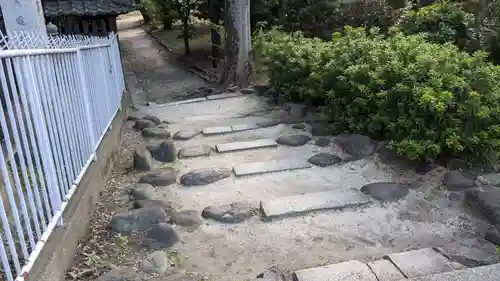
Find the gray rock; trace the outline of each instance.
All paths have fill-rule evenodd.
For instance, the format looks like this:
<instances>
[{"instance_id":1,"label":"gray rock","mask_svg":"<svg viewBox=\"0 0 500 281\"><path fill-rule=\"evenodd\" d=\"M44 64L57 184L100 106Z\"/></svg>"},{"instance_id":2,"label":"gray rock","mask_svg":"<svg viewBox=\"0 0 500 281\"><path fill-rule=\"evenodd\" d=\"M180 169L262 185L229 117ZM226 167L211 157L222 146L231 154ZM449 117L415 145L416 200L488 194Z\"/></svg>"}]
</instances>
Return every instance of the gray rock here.
<instances>
[{"instance_id":1,"label":"gray rock","mask_svg":"<svg viewBox=\"0 0 500 281\"><path fill-rule=\"evenodd\" d=\"M198 281L202 278L197 277L197 276L180 273L174 273L176 274L171 274L154 281Z\"/></svg>"},{"instance_id":2,"label":"gray rock","mask_svg":"<svg viewBox=\"0 0 500 281\"><path fill-rule=\"evenodd\" d=\"M270 86L268 85L254 85L253 88L255 90L256 94L261 95L265 94L270 88Z\"/></svg>"},{"instance_id":3,"label":"gray rock","mask_svg":"<svg viewBox=\"0 0 500 281\"><path fill-rule=\"evenodd\" d=\"M196 136L201 133L201 130L186 130L184 131L179 131L174 134L173 139L176 140L188 140Z\"/></svg>"},{"instance_id":4,"label":"gray rock","mask_svg":"<svg viewBox=\"0 0 500 281\"><path fill-rule=\"evenodd\" d=\"M143 183L138 183L134 185L133 185L130 191L131 195L137 200L150 200L156 197L156 192L153 186L149 184Z\"/></svg>"},{"instance_id":5,"label":"gray rock","mask_svg":"<svg viewBox=\"0 0 500 281\"><path fill-rule=\"evenodd\" d=\"M302 130L306 129L307 125L303 123L299 123L301 124L296 124L292 126L293 129L297 129Z\"/></svg>"},{"instance_id":6,"label":"gray rock","mask_svg":"<svg viewBox=\"0 0 500 281\"><path fill-rule=\"evenodd\" d=\"M113 270L105 273L95 280L96 281L140 281L142 280L136 271L132 268L118 268L120 269Z\"/></svg>"},{"instance_id":7,"label":"gray rock","mask_svg":"<svg viewBox=\"0 0 500 281\"><path fill-rule=\"evenodd\" d=\"M339 156L328 153L319 153L309 158L308 162L315 165L323 167L330 166L341 162L342 160Z\"/></svg>"},{"instance_id":8,"label":"gray rock","mask_svg":"<svg viewBox=\"0 0 500 281\"><path fill-rule=\"evenodd\" d=\"M221 168L206 168L202 169L195 170L186 174L181 177L180 182L187 186L191 186L204 185L212 183L231 176L231 169Z\"/></svg>"},{"instance_id":9,"label":"gray rock","mask_svg":"<svg viewBox=\"0 0 500 281\"><path fill-rule=\"evenodd\" d=\"M136 170L143 171L148 171L152 169L153 165L153 161L151 153L145 148L147 147L142 144L140 144L135 147L133 159L134 159L134 167Z\"/></svg>"},{"instance_id":10,"label":"gray rock","mask_svg":"<svg viewBox=\"0 0 500 281\"><path fill-rule=\"evenodd\" d=\"M208 206L202 211L202 215L204 218L211 219L221 222L226 223L235 223L242 222L253 216L254 212L252 206L246 203L235 202L228 205L216 206Z\"/></svg>"},{"instance_id":11,"label":"gray rock","mask_svg":"<svg viewBox=\"0 0 500 281\"><path fill-rule=\"evenodd\" d=\"M151 121L157 125L160 125L162 123L161 119L156 116L151 115L147 114L142 118L142 119Z\"/></svg>"},{"instance_id":12,"label":"gray rock","mask_svg":"<svg viewBox=\"0 0 500 281\"><path fill-rule=\"evenodd\" d=\"M496 227L498 228L491 229L487 231L485 238L488 241L498 246L500 246L500 230L499 232L500 227Z\"/></svg>"},{"instance_id":13,"label":"gray rock","mask_svg":"<svg viewBox=\"0 0 500 281\"><path fill-rule=\"evenodd\" d=\"M279 137L276 141L278 144L290 146L301 146L309 142L311 138L307 135L298 134L294 135L287 135Z\"/></svg>"},{"instance_id":14,"label":"gray rock","mask_svg":"<svg viewBox=\"0 0 500 281\"><path fill-rule=\"evenodd\" d=\"M243 88L245 89L241 89L240 92L243 94L254 94L255 92L255 90L251 88Z\"/></svg>"},{"instance_id":15,"label":"gray rock","mask_svg":"<svg viewBox=\"0 0 500 281\"><path fill-rule=\"evenodd\" d=\"M469 268L477 267L482 266L486 266L491 264L490 262L473 259L465 256L457 255L452 255L454 254L450 255L446 255L446 257L450 260L454 262L458 262L460 264Z\"/></svg>"},{"instance_id":16,"label":"gray rock","mask_svg":"<svg viewBox=\"0 0 500 281\"><path fill-rule=\"evenodd\" d=\"M477 177L477 182L478 182L482 185L500 186L500 173L496 173L492 174L488 174Z\"/></svg>"},{"instance_id":17,"label":"gray rock","mask_svg":"<svg viewBox=\"0 0 500 281\"><path fill-rule=\"evenodd\" d=\"M159 145L157 144L147 144L146 147L147 150L151 152L152 151L156 149Z\"/></svg>"},{"instance_id":18,"label":"gray rock","mask_svg":"<svg viewBox=\"0 0 500 281\"><path fill-rule=\"evenodd\" d=\"M111 220L109 225L110 229L116 232L121 234L128 235L133 231L145 231L149 229L154 225L164 222L168 222L169 218L163 209L157 208L146 208L142 209L127 211L115 214Z\"/></svg>"},{"instance_id":19,"label":"gray rock","mask_svg":"<svg viewBox=\"0 0 500 281\"><path fill-rule=\"evenodd\" d=\"M146 233L146 239L144 242L148 244L150 248L168 248L174 245L180 241L180 236L174 228L170 225L166 223L158 223L150 227Z\"/></svg>"},{"instance_id":20,"label":"gray rock","mask_svg":"<svg viewBox=\"0 0 500 281\"><path fill-rule=\"evenodd\" d=\"M290 117L293 118L301 118L305 116L306 110L307 105L292 103L286 103L283 105L283 109L288 112Z\"/></svg>"},{"instance_id":21,"label":"gray rock","mask_svg":"<svg viewBox=\"0 0 500 281\"><path fill-rule=\"evenodd\" d=\"M140 115L136 113L133 113L129 115L126 120L129 121L136 121L140 119Z\"/></svg>"},{"instance_id":22,"label":"gray rock","mask_svg":"<svg viewBox=\"0 0 500 281\"><path fill-rule=\"evenodd\" d=\"M337 135L334 139L335 143L342 149L356 159L366 157L371 155L375 152L376 148L376 142L367 136L356 134L343 134Z\"/></svg>"},{"instance_id":23,"label":"gray rock","mask_svg":"<svg viewBox=\"0 0 500 281\"><path fill-rule=\"evenodd\" d=\"M329 145L331 141L329 141L331 140L325 137L321 137L317 139L314 144L317 146L321 147L325 147Z\"/></svg>"},{"instance_id":24,"label":"gray rock","mask_svg":"<svg viewBox=\"0 0 500 281\"><path fill-rule=\"evenodd\" d=\"M312 122L310 123L311 129L311 135L314 136L330 136L333 134L334 130L333 125L326 122Z\"/></svg>"},{"instance_id":25,"label":"gray rock","mask_svg":"<svg viewBox=\"0 0 500 281\"><path fill-rule=\"evenodd\" d=\"M187 158L203 156L209 156L213 149L210 146L206 145L201 145L197 146L185 148L180 149L178 153L178 158Z\"/></svg>"},{"instance_id":26,"label":"gray rock","mask_svg":"<svg viewBox=\"0 0 500 281\"><path fill-rule=\"evenodd\" d=\"M162 168L164 169L160 169L149 172L142 176L139 180L140 183L146 183L150 184L154 186L166 186L172 184L176 182L177 175L177 171L175 169L171 168Z\"/></svg>"},{"instance_id":27,"label":"gray rock","mask_svg":"<svg viewBox=\"0 0 500 281\"><path fill-rule=\"evenodd\" d=\"M146 128L152 128L156 127L156 124L153 122L149 120L141 119L135 121L135 125L134 127L138 130L142 130Z\"/></svg>"},{"instance_id":28,"label":"gray rock","mask_svg":"<svg viewBox=\"0 0 500 281\"><path fill-rule=\"evenodd\" d=\"M445 174L443 180L443 184L450 190L461 190L470 188L475 187L475 182L474 178L470 175L464 172L456 170L452 170L454 171L450 171Z\"/></svg>"},{"instance_id":29,"label":"gray rock","mask_svg":"<svg viewBox=\"0 0 500 281\"><path fill-rule=\"evenodd\" d=\"M256 123L256 125L262 128L273 127L278 125L281 123L277 120L267 120L269 121L265 121Z\"/></svg>"},{"instance_id":30,"label":"gray rock","mask_svg":"<svg viewBox=\"0 0 500 281\"><path fill-rule=\"evenodd\" d=\"M142 271L151 274L164 274L168 269L170 265L169 263L168 256L164 251L156 251L152 253L147 257L147 258L142 261L140 268Z\"/></svg>"},{"instance_id":31,"label":"gray rock","mask_svg":"<svg viewBox=\"0 0 500 281\"><path fill-rule=\"evenodd\" d=\"M227 87L226 92L228 92L233 93L238 91L239 89L239 87L237 86L233 86L228 88Z\"/></svg>"},{"instance_id":32,"label":"gray rock","mask_svg":"<svg viewBox=\"0 0 500 281\"><path fill-rule=\"evenodd\" d=\"M271 267L266 270L258 275L257 276L257 280L260 281L287 281L283 272L279 270L277 266L272 266L274 267Z\"/></svg>"},{"instance_id":33,"label":"gray rock","mask_svg":"<svg viewBox=\"0 0 500 281\"><path fill-rule=\"evenodd\" d=\"M447 196L450 201L458 201L462 199L462 195L458 193L452 192L450 192Z\"/></svg>"},{"instance_id":34,"label":"gray rock","mask_svg":"<svg viewBox=\"0 0 500 281\"><path fill-rule=\"evenodd\" d=\"M377 183L371 183L366 185L361 188L361 192L368 194L374 198L380 201L384 202L395 201L401 199L405 197L409 194L409 189L407 185L399 183L385 182L379 182Z\"/></svg>"},{"instance_id":35,"label":"gray rock","mask_svg":"<svg viewBox=\"0 0 500 281\"><path fill-rule=\"evenodd\" d=\"M466 202L473 208L477 209L481 213L489 220L493 223L499 225L500 223L500 188L488 186L480 188L474 188L466 190Z\"/></svg>"},{"instance_id":36,"label":"gray rock","mask_svg":"<svg viewBox=\"0 0 500 281\"><path fill-rule=\"evenodd\" d=\"M203 222L201 217L197 210L185 210L184 211L174 212L171 216L170 223L173 223L181 226L188 227L196 227L200 226Z\"/></svg>"},{"instance_id":37,"label":"gray rock","mask_svg":"<svg viewBox=\"0 0 500 281\"><path fill-rule=\"evenodd\" d=\"M142 136L146 138L169 138L171 133L163 128L161 128L157 127L159 128L146 128L142 130Z\"/></svg>"},{"instance_id":38,"label":"gray rock","mask_svg":"<svg viewBox=\"0 0 500 281\"><path fill-rule=\"evenodd\" d=\"M170 140L165 140L155 149L151 151L151 154L154 159L161 162L167 163L175 161L177 157L177 151L174 143Z\"/></svg>"},{"instance_id":39,"label":"gray rock","mask_svg":"<svg viewBox=\"0 0 500 281\"><path fill-rule=\"evenodd\" d=\"M134 201L133 206L135 209L146 208L159 208L164 210L167 214L167 215L171 215L175 210L169 203L159 200L138 200Z\"/></svg>"}]
</instances>

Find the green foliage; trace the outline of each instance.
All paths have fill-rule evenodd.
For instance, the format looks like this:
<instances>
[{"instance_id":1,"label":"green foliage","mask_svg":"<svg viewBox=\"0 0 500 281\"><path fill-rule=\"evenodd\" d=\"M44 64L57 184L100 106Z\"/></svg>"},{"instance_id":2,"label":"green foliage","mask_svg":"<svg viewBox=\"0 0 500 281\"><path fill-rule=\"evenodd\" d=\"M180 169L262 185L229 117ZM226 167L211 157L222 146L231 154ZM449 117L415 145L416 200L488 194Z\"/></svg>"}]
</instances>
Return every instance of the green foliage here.
<instances>
[{"instance_id":1,"label":"green foliage","mask_svg":"<svg viewBox=\"0 0 500 281\"><path fill-rule=\"evenodd\" d=\"M404 34L408 35L420 33L424 33L429 41L437 43L445 43L450 42L465 48L468 38L468 31L472 23L473 15L466 12L457 4L448 2L438 2L429 6L423 7L417 10L408 10L402 17L402 21L397 25Z\"/></svg>"},{"instance_id":2,"label":"green foliage","mask_svg":"<svg viewBox=\"0 0 500 281\"><path fill-rule=\"evenodd\" d=\"M404 35L398 32L386 38L373 28L368 35L364 28L345 27L345 33L335 33L329 42L304 37L301 33L290 34L275 30L259 33L255 41L256 47L267 69L271 83L279 93L287 98L316 102L321 99L327 106L328 111L338 130L369 134L374 137L389 140L392 147L399 153L413 160L430 161L442 154L465 154L479 156L494 155L500 157L500 73L500 67L487 62L485 53L478 52L473 55L461 52L457 47L449 43L443 45L427 42L423 35Z\"/></svg>"},{"instance_id":3,"label":"green foliage","mask_svg":"<svg viewBox=\"0 0 500 281\"><path fill-rule=\"evenodd\" d=\"M162 25L166 29L171 29L173 26L173 21L179 17L176 12L176 11L172 9L170 3L164 0L142 0L142 4L151 18L154 24L158 25Z\"/></svg>"}]
</instances>

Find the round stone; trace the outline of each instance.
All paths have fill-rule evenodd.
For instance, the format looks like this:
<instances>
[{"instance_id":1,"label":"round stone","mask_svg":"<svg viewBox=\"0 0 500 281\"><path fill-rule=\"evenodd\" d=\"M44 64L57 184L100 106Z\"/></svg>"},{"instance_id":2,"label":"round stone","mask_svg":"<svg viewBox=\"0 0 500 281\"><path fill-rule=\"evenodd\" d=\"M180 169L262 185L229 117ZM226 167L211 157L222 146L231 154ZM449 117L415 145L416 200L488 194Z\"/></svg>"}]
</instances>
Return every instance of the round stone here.
<instances>
[{"instance_id":1,"label":"round stone","mask_svg":"<svg viewBox=\"0 0 500 281\"><path fill-rule=\"evenodd\" d=\"M409 188L405 184L390 182L380 182L376 183L371 183L366 185L361 188L361 192L368 194L374 198L380 201L384 202L395 201L401 199L405 197L409 194Z\"/></svg>"},{"instance_id":2,"label":"round stone","mask_svg":"<svg viewBox=\"0 0 500 281\"><path fill-rule=\"evenodd\" d=\"M137 200L150 200L156 197L156 192L153 186L149 184L145 183L138 183L133 185L130 191L130 194Z\"/></svg>"},{"instance_id":3,"label":"round stone","mask_svg":"<svg viewBox=\"0 0 500 281\"><path fill-rule=\"evenodd\" d=\"M319 153L308 159L309 163L319 166L324 167L333 165L341 162L342 160L339 156L328 153Z\"/></svg>"},{"instance_id":4,"label":"round stone","mask_svg":"<svg viewBox=\"0 0 500 281\"><path fill-rule=\"evenodd\" d=\"M134 201L133 206L135 209L148 208L158 208L163 209L166 213L170 215L171 213L175 211L173 207L168 203L160 200L150 200L147 199L143 200L138 200Z\"/></svg>"},{"instance_id":5,"label":"round stone","mask_svg":"<svg viewBox=\"0 0 500 281\"><path fill-rule=\"evenodd\" d=\"M140 267L142 271L152 274L156 273L157 274L162 274L164 273L168 270L169 266L168 255L163 251L156 251L152 253L147 257L147 258L143 260Z\"/></svg>"},{"instance_id":6,"label":"round stone","mask_svg":"<svg viewBox=\"0 0 500 281\"><path fill-rule=\"evenodd\" d=\"M141 119L135 121L135 125L134 127L139 130L142 130L146 128L155 128L156 126L157 125L153 122L149 120Z\"/></svg>"},{"instance_id":7,"label":"round stone","mask_svg":"<svg viewBox=\"0 0 500 281\"><path fill-rule=\"evenodd\" d=\"M137 209L118 213L113 216L109 224L111 230L126 235L130 234L133 231L145 231L151 228L155 224L163 222L168 222L169 218L165 211L159 208L145 208L143 209Z\"/></svg>"},{"instance_id":8,"label":"round stone","mask_svg":"<svg viewBox=\"0 0 500 281\"><path fill-rule=\"evenodd\" d=\"M149 244L149 248L168 248L174 245L180 241L180 236L174 228L170 225L166 223L158 223L153 225L147 230L144 243Z\"/></svg>"},{"instance_id":9,"label":"round stone","mask_svg":"<svg viewBox=\"0 0 500 281\"><path fill-rule=\"evenodd\" d=\"M248 204L239 202L235 202L227 205L217 206L208 206L203 210L202 215L204 218L211 219L221 222L226 223L235 223L242 222L249 218L254 214L252 206Z\"/></svg>"},{"instance_id":10,"label":"round stone","mask_svg":"<svg viewBox=\"0 0 500 281\"><path fill-rule=\"evenodd\" d=\"M135 147L133 159L134 163L134 167L136 170L143 171L148 171L152 169L153 165L153 160L150 151L148 151L145 145L141 144L140 144Z\"/></svg>"},{"instance_id":11,"label":"round stone","mask_svg":"<svg viewBox=\"0 0 500 281\"><path fill-rule=\"evenodd\" d=\"M175 212L171 214L170 224L171 223L173 223L181 226L188 227L196 227L200 226L203 222L201 217L197 210L185 210L183 211Z\"/></svg>"},{"instance_id":12,"label":"round stone","mask_svg":"<svg viewBox=\"0 0 500 281\"><path fill-rule=\"evenodd\" d=\"M202 169L195 170L186 174L181 177L180 182L187 186L193 186L204 185L212 183L231 176L231 169L221 168L206 168Z\"/></svg>"},{"instance_id":13,"label":"round stone","mask_svg":"<svg viewBox=\"0 0 500 281\"><path fill-rule=\"evenodd\" d=\"M265 121L256 123L256 125L262 128L273 127L278 125L281 123L277 120L267 120L269 121Z\"/></svg>"},{"instance_id":14,"label":"round stone","mask_svg":"<svg viewBox=\"0 0 500 281\"><path fill-rule=\"evenodd\" d=\"M157 117L152 115L146 114L142 119L151 121L157 125L160 125L162 123L161 119Z\"/></svg>"},{"instance_id":15,"label":"round stone","mask_svg":"<svg viewBox=\"0 0 500 281\"><path fill-rule=\"evenodd\" d=\"M152 150L151 149L151 154L154 159L161 162L168 163L175 161L177 157L177 151L174 143L170 140L165 140L156 148Z\"/></svg>"},{"instance_id":16,"label":"round stone","mask_svg":"<svg viewBox=\"0 0 500 281\"><path fill-rule=\"evenodd\" d=\"M142 136L148 138L169 138L171 133L163 128L146 128L142 130Z\"/></svg>"},{"instance_id":17,"label":"round stone","mask_svg":"<svg viewBox=\"0 0 500 281\"><path fill-rule=\"evenodd\" d=\"M328 146L330 144L331 140L325 137L321 137L317 139L314 144L317 146L324 147Z\"/></svg>"},{"instance_id":18,"label":"round stone","mask_svg":"<svg viewBox=\"0 0 500 281\"><path fill-rule=\"evenodd\" d=\"M292 126L293 129L297 129L302 130L306 129L307 125L303 123L299 123L301 124L296 124Z\"/></svg>"},{"instance_id":19,"label":"round stone","mask_svg":"<svg viewBox=\"0 0 500 281\"><path fill-rule=\"evenodd\" d=\"M200 145L198 146L197 146L179 149L178 156L180 158L187 158L203 156L209 156L213 149L210 146L206 145Z\"/></svg>"},{"instance_id":20,"label":"round stone","mask_svg":"<svg viewBox=\"0 0 500 281\"><path fill-rule=\"evenodd\" d=\"M352 156L356 159L366 157L371 155L375 152L376 148L376 142L367 136L356 134L342 134L335 137L334 140L339 147Z\"/></svg>"},{"instance_id":21,"label":"round stone","mask_svg":"<svg viewBox=\"0 0 500 281\"><path fill-rule=\"evenodd\" d=\"M307 135L298 134L296 135L288 135L279 137L276 141L278 144L290 146L301 146L309 142L311 138Z\"/></svg>"}]
</instances>

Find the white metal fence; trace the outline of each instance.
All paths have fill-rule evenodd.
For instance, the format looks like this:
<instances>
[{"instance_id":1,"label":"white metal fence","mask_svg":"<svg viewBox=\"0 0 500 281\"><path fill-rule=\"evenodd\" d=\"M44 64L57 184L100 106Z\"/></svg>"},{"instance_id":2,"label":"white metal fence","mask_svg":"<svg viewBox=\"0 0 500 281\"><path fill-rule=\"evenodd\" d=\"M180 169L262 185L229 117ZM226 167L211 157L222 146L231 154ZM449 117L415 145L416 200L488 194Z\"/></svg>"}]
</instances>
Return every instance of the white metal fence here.
<instances>
[{"instance_id":1,"label":"white metal fence","mask_svg":"<svg viewBox=\"0 0 500 281\"><path fill-rule=\"evenodd\" d=\"M0 280L17 281L25 280L45 243L55 228L62 223L62 213L88 167L95 157L96 150L120 107L122 94L125 87L117 38L115 34L104 37L74 36L52 36L46 38L30 33L15 33L6 35L0 34L0 125L3 140L0 158L0 216L2 227L0 231L0 254L2 269Z\"/></svg>"}]
</instances>

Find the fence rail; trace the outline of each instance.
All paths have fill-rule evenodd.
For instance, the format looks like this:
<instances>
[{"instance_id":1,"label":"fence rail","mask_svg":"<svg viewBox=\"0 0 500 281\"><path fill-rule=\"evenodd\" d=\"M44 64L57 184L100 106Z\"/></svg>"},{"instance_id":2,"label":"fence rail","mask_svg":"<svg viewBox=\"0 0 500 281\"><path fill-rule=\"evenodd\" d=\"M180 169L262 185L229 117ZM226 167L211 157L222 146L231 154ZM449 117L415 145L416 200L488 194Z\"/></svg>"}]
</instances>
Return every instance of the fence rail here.
<instances>
[{"instance_id":1,"label":"fence rail","mask_svg":"<svg viewBox=\"0 0 500 281\"><path fill-rule=\"evenodd\" d=\"M1 96L0 113L0 124L3 141L0 160L0 218L2 226L0 233L0 254L2 273L0 280L24 281L45 243L55 228L62 223L62 214L69 200L75 191L83 175L95 157L96 150L120 107L121 99L125 87L117 38L115 34L104 37L78 36L55 36L43 37L37 34L20 32L4 35L0 33L0 92Z\"/></svg>"}]
</instances>

